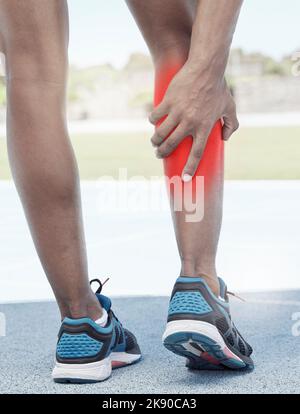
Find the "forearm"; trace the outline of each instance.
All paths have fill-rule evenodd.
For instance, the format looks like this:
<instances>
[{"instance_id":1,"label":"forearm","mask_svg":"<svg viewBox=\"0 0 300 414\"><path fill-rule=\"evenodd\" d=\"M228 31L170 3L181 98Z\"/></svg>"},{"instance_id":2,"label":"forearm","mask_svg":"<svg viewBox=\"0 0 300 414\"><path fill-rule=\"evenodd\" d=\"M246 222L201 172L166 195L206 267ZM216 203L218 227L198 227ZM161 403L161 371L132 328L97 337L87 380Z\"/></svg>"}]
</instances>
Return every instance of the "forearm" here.
<instances>
[{"instance_id":1,"label":"forearm","mask_svg":"<svg viewBox=\"0 0 300 414\"><path fill-rule=\"evenodd\" d=\"M191 43L188 61L190 67L194 70L201 72L205 71L219 78L223 78L228 58L230 47L243 0L198 0L197 12L193 27Z\"/></svg>"}]
</instances>

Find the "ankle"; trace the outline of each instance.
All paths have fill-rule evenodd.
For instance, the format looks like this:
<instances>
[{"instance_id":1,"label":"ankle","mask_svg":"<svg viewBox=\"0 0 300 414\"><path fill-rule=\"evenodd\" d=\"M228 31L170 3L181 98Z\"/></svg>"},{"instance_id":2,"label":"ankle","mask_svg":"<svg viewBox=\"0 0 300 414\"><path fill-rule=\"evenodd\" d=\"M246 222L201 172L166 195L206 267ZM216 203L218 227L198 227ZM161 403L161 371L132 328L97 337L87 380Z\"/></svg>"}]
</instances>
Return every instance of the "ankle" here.
<instances>
[{"instance_id":1,"label":"ankle","mask_svg":"<svg viewBox=\"0 0 300 414\"><path fill-rule=\"evenodd\" d=\"M59 304L61 314L61 318L70 317L68 318L76 319L84 317L88 317L93 320L97 320L101 317L103 313L102 308L95 294L91 293L86 296L87 297L82 297L78 299L73 299L62 303L61 301Z\"/></svg>"},{"instance_id":2,"label":"ankle","mask_svg":"<svg viewBox=\"0 0 300 414\"><path fill-rule=\"evenodd\" d=\"M180 276L184 276L193 278L199 277L203 278L209 287L216 296L219 296L220 292L220 288L215 266L210 264L209 266L192 261L183 261L181 269Z\"/></svg>"}]
</instances>

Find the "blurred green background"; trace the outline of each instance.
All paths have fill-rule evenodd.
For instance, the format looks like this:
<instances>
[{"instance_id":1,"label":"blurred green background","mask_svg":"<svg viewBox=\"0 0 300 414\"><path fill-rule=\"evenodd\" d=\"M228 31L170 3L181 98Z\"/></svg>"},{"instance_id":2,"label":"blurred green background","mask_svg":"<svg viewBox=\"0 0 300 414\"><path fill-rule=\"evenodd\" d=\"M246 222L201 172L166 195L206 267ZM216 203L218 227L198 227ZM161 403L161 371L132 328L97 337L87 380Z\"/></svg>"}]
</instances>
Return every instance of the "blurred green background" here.
<instances>
[{"instance_id":1,"label":"blurred green background","mask_svg":"<svg viewBox=\"0 0 300 414\"><path fill-rule=\"evenodd\" d=\"M253 127L249 128L242 128L232 136L231 140L226 143L226 161L225 165L226 179L300 179L300 147L299 143L300 127ZM93 180L105 175L118 177L119 168L127 168L129 177L140 175L147 177L162 175L162 162L156 159L150 141L150 136L146 133L102 133L100 134L72 135L71 139L74 147L80 169L81 179ZM5 139L0 140L0 179L7 179L11 178L9 169Z\"/></svg>"},{"instance_id":2,"label":"blurred green background","mask_svg":"<svg viewBox=\"0 0 300 414\"><path fill-rule=\"evenodd\" d=\"M129 177L141 175L145 177L162 175L162 162L156 159L150 141L151 132L131 133L115 127L119 121L127 121L135 123L143 123L152 107L153 95L153 66L149 55L141 53L131 53L124 65L117 67L110 63L100 64L84 67L71 65L69 74L68 91L68 116L70 123L85 125L87 129L70 129L74 131L87 130L92 133L72 134L71 138L79 164L81 179L94 180L105 175L118 177L120 168L127 168ZM298 76L294 74L295 64L292 52L275 59L264 53L250 52L237 48L231 51L226 74L227 80L235 99L239 115L245 116L258 115L267 122L257 123L245 123L245 125L274 125L262 127L254 126L240 128L226 145L225 179L300 179L300 70ZM0 137L0 179L7 179L11 178L8 164L5 139ZM0 75L0 122L3 126L6 115L5 77ZM93 127L95 121L100 126L109 123L111 132L96 133L106 129ZM299 122L289 122L289 115L299 118Z\"/></svg>"}]
</instances>

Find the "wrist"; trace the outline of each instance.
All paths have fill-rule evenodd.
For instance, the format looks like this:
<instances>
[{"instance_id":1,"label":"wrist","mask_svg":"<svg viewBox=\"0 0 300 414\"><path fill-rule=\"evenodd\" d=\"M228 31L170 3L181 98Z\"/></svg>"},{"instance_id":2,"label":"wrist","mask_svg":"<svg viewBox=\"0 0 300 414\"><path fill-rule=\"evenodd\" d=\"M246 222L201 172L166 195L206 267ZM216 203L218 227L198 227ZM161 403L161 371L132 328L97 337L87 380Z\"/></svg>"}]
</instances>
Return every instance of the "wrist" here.
<instances>
[{"instance_id":1,"label":"wrist","mask_svg":"<svg viewBox=\"0 0 300 414\"><path fill-rule=\"evenodd\" d=\"M214 50L210 48L206 47L207 48L199 48L195 54L191 48L187 61L188 65L195 70L201 73L205 72L210 73L215 76L223 77L224 75L227 63L229 52L228 48L218 48Z\"/></svg>"},{"instance_id":2,"label":"wrist","mask_svg":"<svg viewBox=\"0 0 300 414\"><path fill-rule=\"evenodd\" d=\"M196 80L194 81L201 83L205 83L213 85L219 85L223 83L225 74L226 65L227 59L222 60L219 56L215 59L211 58L207 59L203 56L203 57L195 59L196 58L189 57L185 65L187 71L190 76Z\"/></svg>"}]
</instances>

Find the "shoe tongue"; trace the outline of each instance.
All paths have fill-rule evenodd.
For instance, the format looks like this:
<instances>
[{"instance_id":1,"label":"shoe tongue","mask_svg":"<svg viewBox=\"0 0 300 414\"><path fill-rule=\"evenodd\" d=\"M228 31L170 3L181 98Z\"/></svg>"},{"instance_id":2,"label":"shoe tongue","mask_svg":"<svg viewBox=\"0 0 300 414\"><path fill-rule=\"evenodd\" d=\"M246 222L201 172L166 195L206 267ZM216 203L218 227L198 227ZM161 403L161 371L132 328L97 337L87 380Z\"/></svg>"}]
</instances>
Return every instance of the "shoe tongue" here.
<instances>
[{"instance_id":1,"label":"shoe tongue","mask_svg":"<svg viewBox=\"0 0 300 414\"><path fill-rule=\"evenodd\" d=\"M227 299L227 287L224 281L219 276L218 281L219 279L220 291L220 297L225 300Z\"/></svg>"},{"instance_id":2,"label":"shoe tongue","mask_svg":"<svg viewBox=\"0 0 300 414\"><path fill-rule=\"evenodd\" d=\"M107 297L101 294L97 294L96 292L96 295L102 307L108 312L110 311L111 307L112 304L110 299Z\"/></svg>"}]
</instances>

